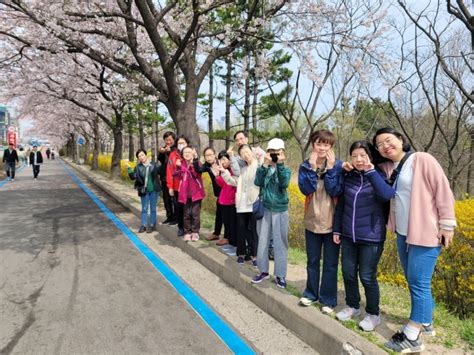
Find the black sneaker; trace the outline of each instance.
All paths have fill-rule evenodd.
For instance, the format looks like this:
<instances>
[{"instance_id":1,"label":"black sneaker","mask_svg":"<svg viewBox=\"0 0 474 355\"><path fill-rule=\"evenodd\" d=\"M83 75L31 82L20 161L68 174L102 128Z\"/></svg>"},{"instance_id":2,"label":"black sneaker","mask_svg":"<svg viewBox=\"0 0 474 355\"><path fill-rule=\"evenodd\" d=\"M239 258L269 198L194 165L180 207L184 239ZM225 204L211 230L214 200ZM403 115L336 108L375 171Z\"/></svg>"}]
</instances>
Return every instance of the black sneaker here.
<instances>
[{"instance_id":1,"label":"black sneaker","mask_svg":"<svg viewBox=\"0 0 474 355\"><path fill-rule=\"evenodd\" d=\"M405 353L417 353L423 351L425 347L419 337L415 340L409 340L406 336L404 332L399 331L393 335L390 341L385 343L384 346L389 349L396 352Z\"/></svg>"},{"instance_id":2,"label":"black sneaker","mask_svg":"<svg viewBox=\"0 0 474 355\"><path fill-rule=\"evenodd\" d=\"M244 258L240 256L237 258L237 263L240 264L244 264Z\"/></svg>"},{"instance_id":3,"label":"black sneaker","mask_svg":"<svg viewBox=\"0 0 474 355\"><path fill-rule=\"evenodd\" d=\"M152 226L148 226L146 230L147 233L153 233L151 232L156 231L156 226L154 225L150 225Z\"/></svg>"},{"instance_id":4,"label":"black sneaker","mask_svg":"<svg viewBox=\"0 0 474 355\"><path fill-rule=\"evenodd\" d=\"M261 282L270 278L270 275L267 273L263 272L259 274L252 278L251 283L252 283L256 284Z\"/></svg>"},{"instance_id":5,"label":"black sneaker","mask_svg":"<svg viewBox=\"0 0 474 355\"><path fill-rule=\"evenodd\" d=\"M169 224L171 220L168 218L167 218L160 224Z\"/></svg>"},{"instance_id":6,"label":"black sneaker","mask_svg":"<svg viewBox=\"0 0 474 355\"><path fill-rule=\"evenodd\" d=\"M184 234L184 229L180 228L181 229L178 229L177 235L178 237L182 237Z\"/></svg>"},{"instance_id":7,"label":"black sneaker","mask_svg":"<svg viewBox=\"0 0 474 355\"><path fill-rule=\"evenodd\" d=\"M167 223L170 225L176 225L177 223L177 221L173 219L174 220L171 220Z\"/></svg>"},{"instance_id":8,"label":"black sneaker","mask_svg":"<svg viewBox=\"0 0 474 355\"><path fill-rule=\"evenodd\" d=\"M286 288L286 282L285 278L276 277L275 281L277 286L284 289Z\"/></svg>"},{"instance_id":9,"label":"black sneaker","mask_svg":"<svg viewBox=\"0 0 474 355\"><path fill-rule=\"evenodd\" d=\"M139 230L138 228L138 233L142 233L146 231L148 229L144 226L140 226Z\"/></svg>"}]
</instances>

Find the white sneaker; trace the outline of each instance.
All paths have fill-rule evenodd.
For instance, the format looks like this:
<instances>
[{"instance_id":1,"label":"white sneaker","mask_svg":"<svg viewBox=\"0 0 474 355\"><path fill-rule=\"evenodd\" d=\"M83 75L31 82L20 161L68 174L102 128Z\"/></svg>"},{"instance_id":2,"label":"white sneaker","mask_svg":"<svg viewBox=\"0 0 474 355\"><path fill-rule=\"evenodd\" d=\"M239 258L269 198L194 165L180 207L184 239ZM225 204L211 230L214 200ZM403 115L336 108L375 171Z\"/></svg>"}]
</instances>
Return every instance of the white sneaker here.
<instances>
[{"instance_id":1,"label":"white sneaker","mask_svg":"<svg viewBox=\"0 0 474 355\"><path fill-rule=\"evenodd\" d=\"M359 316L360 314L360 309L356 309L348 306L336 314L336 318L340 320L341 321L347 321L356 316Z\"/></svg>"},{"instance_id":2,"label":"white sneaker","mask_svg":"<svg viewBox=\"0 0 474 355\"><path fill-rule=\"evenodd\" d=\"M363 330L368 332L373 330L381 323L381 319L380 315L373 315L367 314L363 320L359 323L359 327Z\"/></svg>"},{"instance_id":3,"label":"white sneaker","mask_svg":"<svg viewBox=\"0 0 474 355\"><path fill-rule=\"evenodd\" d=\"M322 313L327 314L328 314L328 315L333 313L334 312L334 308L330 306L326 305L323 305L321 309Z\"/></svg>"},{"instance_id":4,"label":"white sneaker","mask_svg":"<svg viewBox=\"0 0 474 355\"><path fill-rule=\"evenodd\" d=\"M314 301L306 297L301 297L299 301L299 304L306 307L310 306L315 303L317 302L315 301Z\"/></svg>"}]
</instances>

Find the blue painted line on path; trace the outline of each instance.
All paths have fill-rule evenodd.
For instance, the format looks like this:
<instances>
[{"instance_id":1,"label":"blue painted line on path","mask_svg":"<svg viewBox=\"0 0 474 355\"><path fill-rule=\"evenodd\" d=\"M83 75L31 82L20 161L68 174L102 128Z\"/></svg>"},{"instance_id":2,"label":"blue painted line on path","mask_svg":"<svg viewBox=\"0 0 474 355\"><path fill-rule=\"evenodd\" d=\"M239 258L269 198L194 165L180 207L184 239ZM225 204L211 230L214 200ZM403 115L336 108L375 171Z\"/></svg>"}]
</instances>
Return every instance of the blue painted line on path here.
<instances>
[{"instance_id":1,"label":"blue painted line on path","mask_svg":"<svg viewBox=\"0 0 474 355\"><path fill-rule=\"evenodd\" d=\"M71 170L61 160L61 163L73 180L96 204L102 211L121 231L132 243L162 275L180 295L195 311L226 345L232 351L236 354L256 354L212 309L182 280L145 244L116 216L103 204L91 190L87 188Z\"/></svg>"},{"instance_id":2,"label":"blue painted line on path","mask_svg":"<svg viewBox=\"0 0 474 355\"><path fill-rule=\"evenodd\" d=\"M8 178L6 178L1 181L0 182L0 188L1 188L10 181L10 178L6 177ZM18 174L19 173L25 168L26 164L22 164L18 169L17 168L15 174Z\"/></svg>"}]
</instances>

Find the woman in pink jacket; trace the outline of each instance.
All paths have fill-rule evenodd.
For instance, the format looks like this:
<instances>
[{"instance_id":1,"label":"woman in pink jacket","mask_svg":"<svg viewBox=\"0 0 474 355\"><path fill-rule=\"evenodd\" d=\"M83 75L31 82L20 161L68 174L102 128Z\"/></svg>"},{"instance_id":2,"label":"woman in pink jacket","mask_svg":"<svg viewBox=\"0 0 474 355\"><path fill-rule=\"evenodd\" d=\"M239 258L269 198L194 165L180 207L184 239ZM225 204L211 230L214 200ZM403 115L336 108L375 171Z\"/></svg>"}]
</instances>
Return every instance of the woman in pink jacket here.
<instances>
[{"instance_id":1,"label":"woman in pink jacket","mask_svg":"<svg viewBox=\"0 0 474 355\"><path fill-rule=\"evenodd\" d=\"M200 164L197 153L194 148L187 146L182 149L183 162L180 158L176 162L177 169L173 175L179 178L178 202L184 205L183 212L184 241L195 241L199 240L201 202L205 196L205 192L200 171L202 170Z\"/></svg>"},{"instance_id":2,"label":"woman in pink jacket","mask_svg":"<svg viewBox=\"0 0 474 355\"><path fill-rule=\"evenodd\" d=\"M221 192L219 196L219 204L221 204L222 218L225 228L224 241L216 244L223 245L223 250L228 256L236 256L237 240L237 215L235 203L236 187L231 185L227 184L220 174L226 171L233 175L230 166L230 155L224 150L218 154L219 163L218 167L219 171L219 175L216 179L216 183L221 187Z\"/></svg>"},{"instance_id":3,"label":"woman in pink jacket","mask_svg":"<svg viewBox=\"0 0 474 355\"><path fill-rule=\"evenodd\" d=\"M452 240L456 223L454 209L454 198L447 179L440 165L434 157L427 153L421 152L411 153L408 145L404 136L392 128L382 128L377 131L372 142L380 154L387 161L379 165L390 179L396 192L395 197L391 200L388 224L391 231L397 234L397 245L401 264L409 287L411 299L411 312L409 321L402 330L397 332L385 346L393 351L407 353L423 351L424 347L419 334L434 335L434 330L432 324L432 315L435 304L431 292L431 281L437 259L440 253L442 245L447 248Z\"/></svg>"}]
</instances>

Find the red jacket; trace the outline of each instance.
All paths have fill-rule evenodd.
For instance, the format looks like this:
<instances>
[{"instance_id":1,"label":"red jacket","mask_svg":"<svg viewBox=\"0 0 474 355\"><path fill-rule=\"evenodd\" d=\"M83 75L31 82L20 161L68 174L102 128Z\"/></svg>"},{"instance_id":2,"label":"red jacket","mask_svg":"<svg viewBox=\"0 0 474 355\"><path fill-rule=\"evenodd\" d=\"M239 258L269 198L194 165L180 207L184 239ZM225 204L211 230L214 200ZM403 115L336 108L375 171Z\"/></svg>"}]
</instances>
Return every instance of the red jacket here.
<instances>
[{"instance_id":1,"label":"red jacket","mask_svg":"<svg viewBox=\"0 0 474 355\"><path fill-rule=\"evenodd\" d=\"M176 149L171 152L168 159L166 170L166 181L168 189L172 189L176 191L180 190L179 189L179 187L180 179L176 176L174 175L177 169L176 164L177 159L182 159L180 154L178 150Z\"/></svg>"},{"instance_id":2,"label":"red jacket","mask_svg":"<svg viewBox=\"0 0 474 355\"><path fill-rule=\"evenodd\" d=\"M218 199L219 204L228 206L231 205L235 205L235 203L236 187L230 185L226 183L222 177L223 176L218 176L216 179L216 183L222 188ZM232 171L231 174L232 176Z\"/></svg>"},{"instance_id":3,"label":"red jacket","mask_svg":"<svg viewBox=\"0 0 474 355\"><path fill-rule=\"evenodd\" d=\"M178 202L185 204L188 198L188 192L190 191L191 198L193 202L201 200L205 197L205 193L204 186L202 180L201 173L197 171L197 170L194 164L200 164L196 159L192 165L187 165L186 161L182 160L181 162L181 166L176 169L174 176L180 181L178 190L179 192Z\"/></svg>"}]
</instances>

